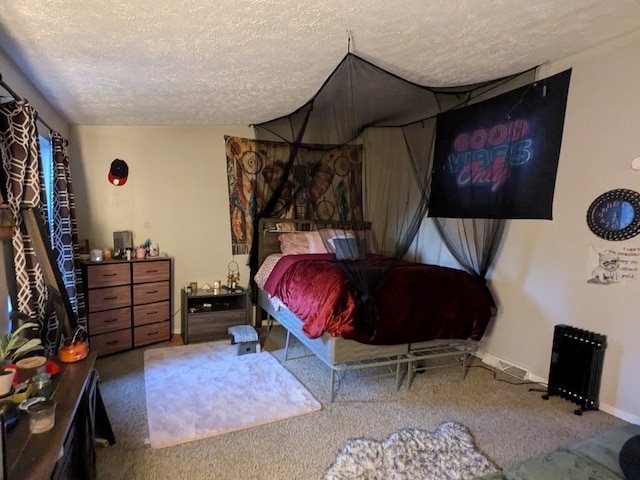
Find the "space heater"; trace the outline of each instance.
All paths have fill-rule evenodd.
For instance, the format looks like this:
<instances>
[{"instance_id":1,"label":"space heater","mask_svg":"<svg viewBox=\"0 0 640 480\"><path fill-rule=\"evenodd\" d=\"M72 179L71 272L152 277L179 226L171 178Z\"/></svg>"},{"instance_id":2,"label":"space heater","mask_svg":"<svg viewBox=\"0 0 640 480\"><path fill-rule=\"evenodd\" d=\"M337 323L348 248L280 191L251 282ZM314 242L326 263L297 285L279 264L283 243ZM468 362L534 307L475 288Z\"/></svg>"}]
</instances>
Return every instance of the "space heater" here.
<instances>
[{"instance_id":1,"label":"space heater","mask_svg":"<svg viewBox=\"0 0 640 480\"><path fill-rule=\"evenodd\" d=\"M606 336L566 325L555 325L547 393L543 398L547 399L551 396L558 395L579 405L580 409L573 412L577 415L581 415L584 410L597 410L599 406L599 395L606 342Z\"/></svg>"}]
</instances>

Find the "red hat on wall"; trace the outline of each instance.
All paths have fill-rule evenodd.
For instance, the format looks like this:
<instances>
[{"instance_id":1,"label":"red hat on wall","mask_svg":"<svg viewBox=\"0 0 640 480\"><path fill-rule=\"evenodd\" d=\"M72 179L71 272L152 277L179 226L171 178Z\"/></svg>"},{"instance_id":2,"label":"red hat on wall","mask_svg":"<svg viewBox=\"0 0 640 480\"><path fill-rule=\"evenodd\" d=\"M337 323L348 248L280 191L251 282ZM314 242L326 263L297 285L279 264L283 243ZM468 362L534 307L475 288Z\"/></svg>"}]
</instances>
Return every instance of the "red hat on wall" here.
<instances>
[{"instance_id":1,"label":"red hat on wall","mask_svg":"<svg viewBox=\"0 0 640 480\"><path fill-rule=\"evenodd\" d=\"M124 160L119 159L115 159L111 164L110 169L108 174L108 178L109 182L116 186L121 186L125 184L128 178L128 166Z\"/></svg>"}]
</instances>

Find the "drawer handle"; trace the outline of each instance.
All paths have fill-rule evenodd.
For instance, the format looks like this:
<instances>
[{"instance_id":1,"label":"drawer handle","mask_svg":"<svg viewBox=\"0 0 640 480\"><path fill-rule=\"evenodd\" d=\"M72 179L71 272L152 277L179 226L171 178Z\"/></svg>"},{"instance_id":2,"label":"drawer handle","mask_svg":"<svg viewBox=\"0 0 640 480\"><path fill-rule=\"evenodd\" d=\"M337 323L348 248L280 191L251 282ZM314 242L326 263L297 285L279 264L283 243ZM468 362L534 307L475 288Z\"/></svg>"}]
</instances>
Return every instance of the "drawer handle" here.
<instances>
[{"instance_id":1,"label":"drawer handle","mask_svg":"<svg viewBox=\"0 0 640 480\"><path fill-rule=\"evenodd\" d=\"M146 270L145 274L146 273L156 273L159 271L156 269L152 270Z\"/></svg>"},{"instance_id":2,"label":"drawer handle","mask_svg":"<svg viewBox=\"0 0 640 480\"><path fill-rule=\"evenodd\" d=\"M148 291L145 293L149 294L153 294L158 293L159 289L158 291L157 289L152 291Z\"/></svg>"},{"instance_id":3,"label":"drawer handle","mask_svg":"<svg viewBox=\"0 0 640 480\"><path fill-rule=\"evenodd\" d=\"M116 296L114 296L104 297L104 300L114 300L118 298L117 294Z\"/></svg>"},{"instance_id":4,"label":"drawer handle","mask_svg":"<svg viewBox=\"0 0 640 480\"><path fill-rule=\"evenodd\" d=\"M115 318L111 319L106 319L105 318L104 323L112 323L118 320L116 319L118 318Z\"/></svg>"},{"instance_id":5,"label":"drawer handle","mask_svg":"<svg viewBox=\"0 0 640 480\"><path fill-rule=\"evenodd\" d=\"M115 345L119 343L119 341L117 340L112 340L114 341L110 341L104 342L108 345Z\"/></svg>"},{"instance_id":6,"label":"drawer handle","mask_svg":"<svg viewBox=\"0 0 640 480\"><path fill-rule=\"evenodd\" d=\"M148 331L147 336L153 336L159 334L157 333L161 333L159 331L155 331L153 332L149 332Z\"/></svg>"},{"instance_id":7,"label":"drawer handle","mask_svg":"<svg viewBox=\"0 0 640 480\"><path fill-rule=\"evenodd\" d=\"M157 310L155 311L146 312L146 315L153 315L158 314L158 311Z\"/></svg>"},{"instance_id":8,"label":"drawer handle","mask_svg":"<svg viewBox=\"0 0 640 480\"><path fill-rule=\"evenodd\" d=\"M117 276L117 273L112 273L108 274L102 274L103 277L110 277Z\"/></svg>"}]
</instances>

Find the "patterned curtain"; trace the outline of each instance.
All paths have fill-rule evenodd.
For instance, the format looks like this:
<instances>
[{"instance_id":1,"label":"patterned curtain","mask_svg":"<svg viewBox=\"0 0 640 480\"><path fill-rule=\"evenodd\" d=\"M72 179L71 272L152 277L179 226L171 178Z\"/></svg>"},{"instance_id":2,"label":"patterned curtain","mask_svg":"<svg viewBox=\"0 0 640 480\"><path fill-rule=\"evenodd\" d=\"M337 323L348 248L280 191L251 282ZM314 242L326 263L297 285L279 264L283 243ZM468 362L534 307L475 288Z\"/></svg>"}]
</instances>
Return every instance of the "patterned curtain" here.
<instances>
[{"instance_id":1,"label":"patterned curtain","mask_svg":"<svg viewBox=\"0 0 640 480\"><path fill-rule=\"evenodd\" d=\"M81 281L75 200L73 192L68 155L68 141L56 132L51 132L51 138L53 165L53 237L51 241L52 246L57 255L57 263L73 310L79 326L86 327L85 301ZM55 342L57 335L58 322L47 330L47 339ZM48 209L43 208L43 214ZM72 326L75 322L71 318Z\"/></svg>"},{"instance_id":2,"label":"patterned curtain","mask_svg":"<svg viewBox=\"0 0 640 480\"><path fill-rule=\"evenodd\" d=\"M26 100L17 100L0 105L0 135L2 164L6 178L7 195L6 199L15 223L12 236L12 242L16 282L13 309L28 316L29 320L43 324L47 300L47 292L42 270L20 214L20 208L40 207L44 184L42 174L40 153L36 123L37 113Z\"/></svg>"}]
</instances>

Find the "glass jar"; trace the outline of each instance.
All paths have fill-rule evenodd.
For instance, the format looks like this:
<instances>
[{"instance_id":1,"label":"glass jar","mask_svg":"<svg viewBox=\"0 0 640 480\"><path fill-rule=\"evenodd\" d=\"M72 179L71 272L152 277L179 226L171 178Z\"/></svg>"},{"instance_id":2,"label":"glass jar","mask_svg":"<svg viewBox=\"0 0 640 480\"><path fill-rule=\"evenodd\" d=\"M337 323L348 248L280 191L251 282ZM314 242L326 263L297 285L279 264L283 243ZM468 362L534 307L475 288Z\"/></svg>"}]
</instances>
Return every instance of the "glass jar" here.
<instances>
[{"instance_id":1,"label":"glass jar","mask_svg":"<svg viewBox=\"0 0 640 480\"><path fill-rule=\"evenodd\" d=\"M40 373L32 376L32 385L31 389L32 393L32 396L40 396L48 398L52 397L53 391L53 384L49 373Z\"/></svg>"},{"instance_id":2,"label":"glass jar","mask_svg":"<svg viewBox=\"0 0 640 480\"><path fill-rule=\"evenodd\" d=\"M56 402L51 400L45 400L29 406L27 410L29 417L29 429L32 434L36 434L45 432L51 429L55 426L55 418Z\"/></svg>"}]
</instances>

